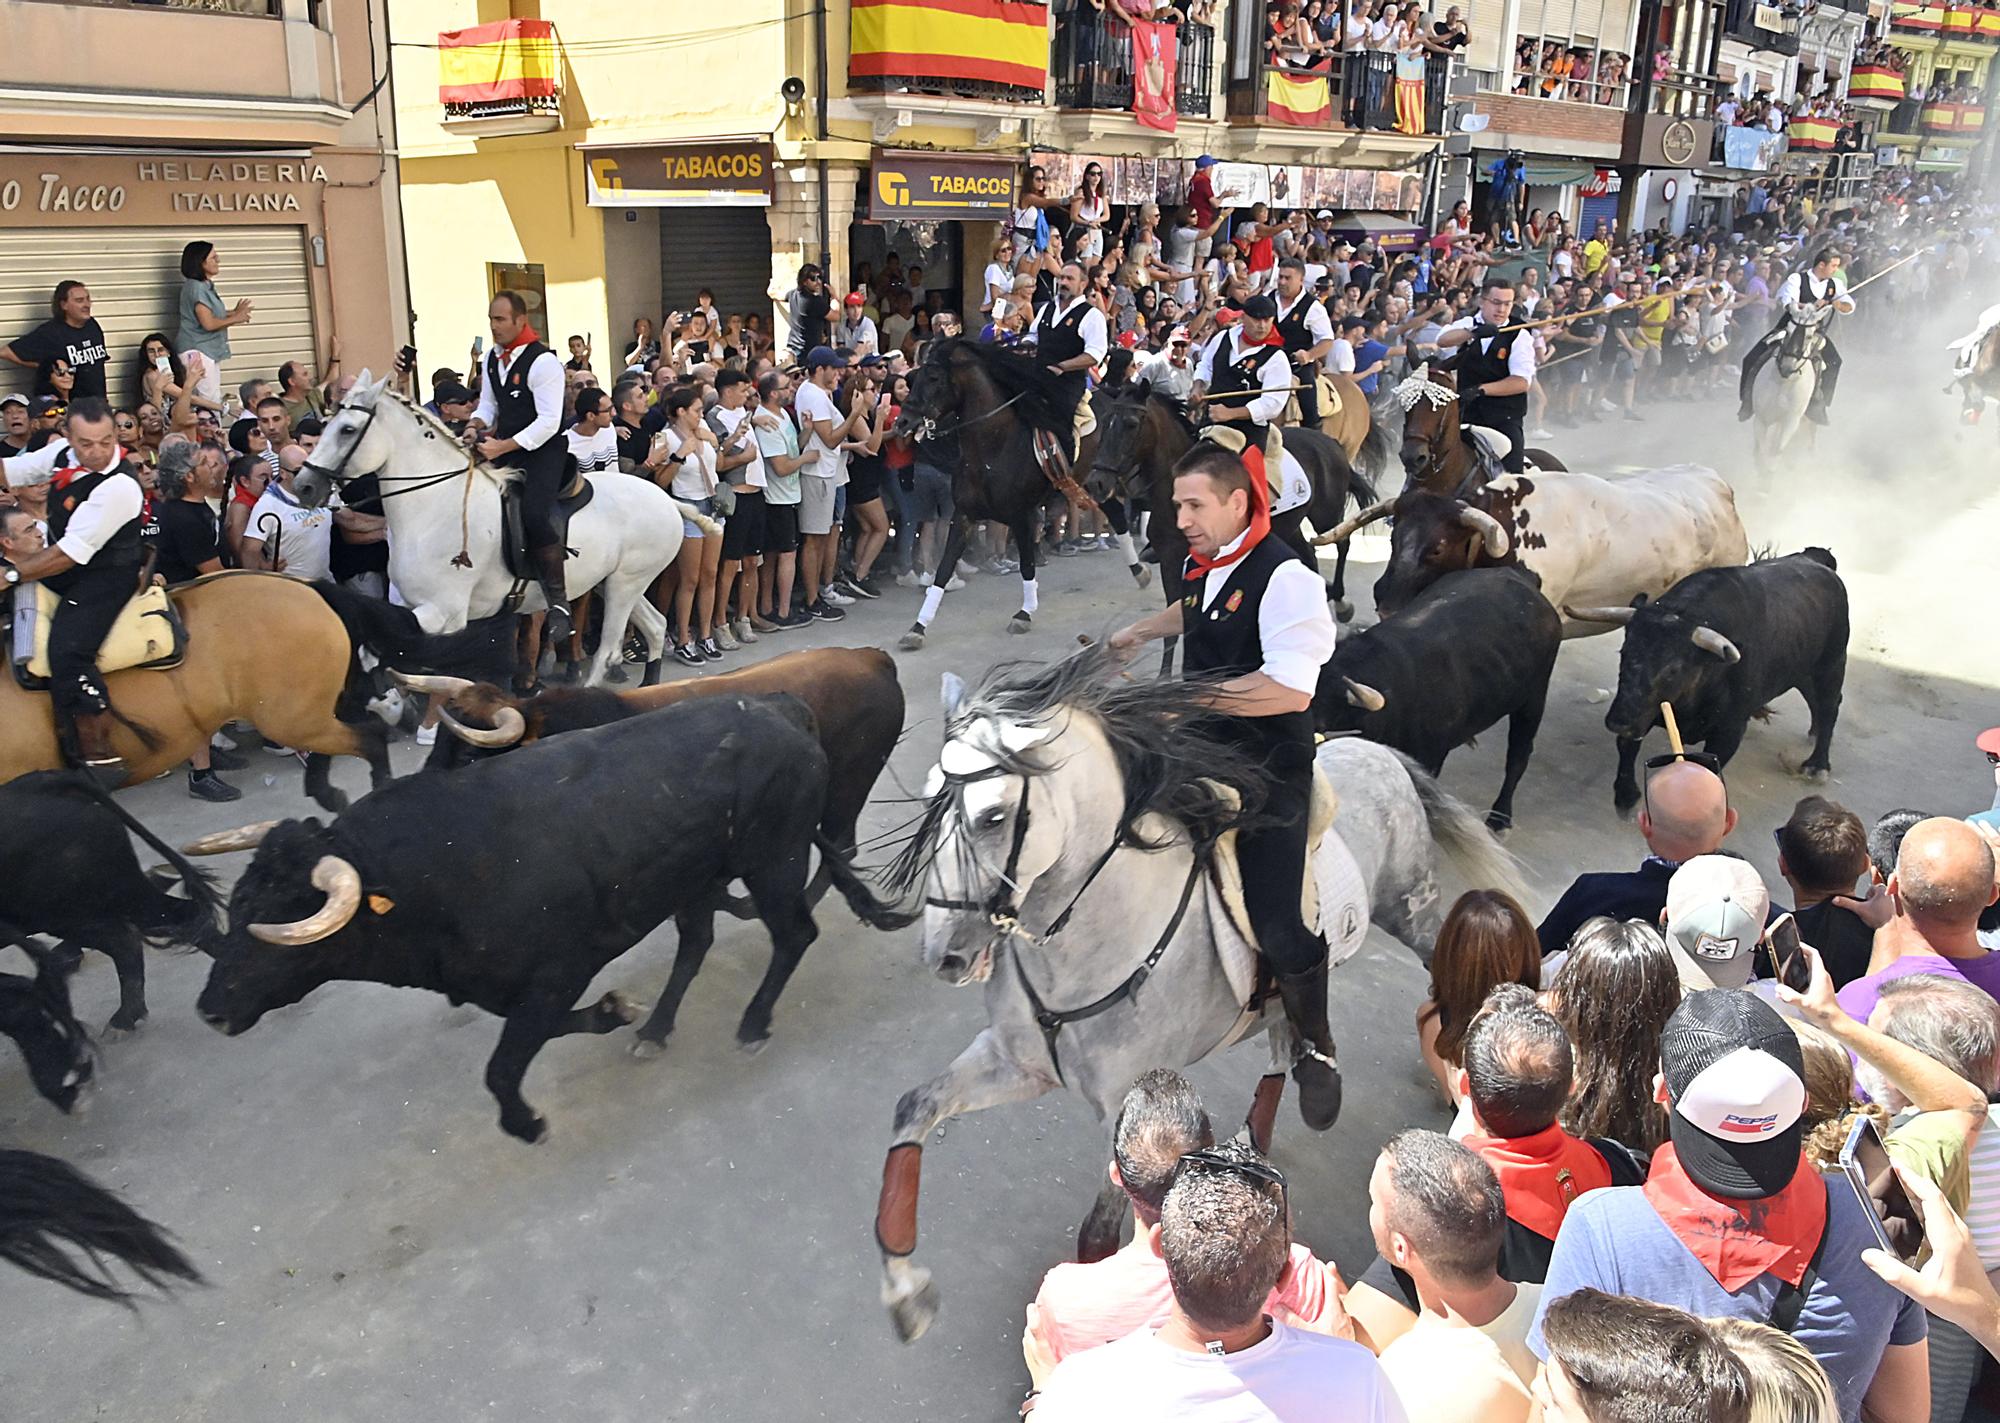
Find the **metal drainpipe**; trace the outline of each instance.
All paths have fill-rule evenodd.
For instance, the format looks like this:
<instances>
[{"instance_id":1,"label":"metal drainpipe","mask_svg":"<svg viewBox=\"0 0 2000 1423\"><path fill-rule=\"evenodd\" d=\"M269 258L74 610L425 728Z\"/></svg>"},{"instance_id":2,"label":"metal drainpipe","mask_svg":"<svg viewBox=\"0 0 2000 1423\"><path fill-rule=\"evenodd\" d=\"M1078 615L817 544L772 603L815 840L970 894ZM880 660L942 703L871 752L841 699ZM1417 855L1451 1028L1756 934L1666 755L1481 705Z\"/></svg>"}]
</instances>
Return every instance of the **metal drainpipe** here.
<instances>
[{"instance_id":1,"label":"metal drainpipe","mask_svg":"<svg viewBox=\"0 0 2000 1423\"><path fill-rule=\"evenodd\" d=\"M828 106L829 66L827 12L826 0L820 0L814 11L816 44L815 67L816 111L816 136L819 144L824 145L830 138ZM820 246L820 265L825 273L825 284L829 293L836 291L834 275L831 270L830 207L827 160L820 156L816 161L819 197L818 214L818 231Z\"/></svg>"}]
</instances>

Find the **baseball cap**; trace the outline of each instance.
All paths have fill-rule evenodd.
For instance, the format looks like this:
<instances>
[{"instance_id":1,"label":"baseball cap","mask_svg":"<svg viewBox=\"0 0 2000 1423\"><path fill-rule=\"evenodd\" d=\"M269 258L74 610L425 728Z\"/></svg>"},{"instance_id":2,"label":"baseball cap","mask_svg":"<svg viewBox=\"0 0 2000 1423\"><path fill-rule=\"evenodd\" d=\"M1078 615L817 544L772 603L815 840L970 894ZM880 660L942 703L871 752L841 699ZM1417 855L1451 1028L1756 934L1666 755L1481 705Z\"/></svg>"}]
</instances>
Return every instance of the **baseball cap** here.
<instances>
[{"instance_id":1,"label":"baseball cap","mask_svg":"<svg viewBox=\"0 0 2000 1423\"><path fill-rule=\"evenodd\" d=\"M1197 170L1204 169L1214 165L1217 161L1212 155L1204 154L1198 157L1195 161L1195 166Z\"/></svg>"},{"instance_id":2,"label":"baseball cap","mask_svg":"<svg viewBox=\"0 0 2000 1423\"><path fill-rule=\"evenodd\" d=\"M856 364L861 368L868 368L879 367L884 364L884 358L878 354L871 353L861 357Z\"/></svg>"},{"instance_id":3,"label":"baseball cap","mask_svg":"<svg viewBox=\"0 0 2000 1423\"><path fill-rule=\"evenodd\" d=\"M1745 987L1752 974L1752 952L1764 928L1770 904L1768 891L1754 867L1735 856L1711 854L1696 857L1679 866L1669 881L1666 903L1667 942L1684 990Z\"/></svg>"},{"instance_id":4,"label":"baseball cap","mask_svg":"<svg viewBox=\"0 0 2000 1423\"><path fill-rule=\"evenodd\" d=\"M1331 219L1332 215L1331 210L1325 209L1320 209L1312 215L1317 219Z\"/></svg>"},{"instance_id":5,"label":"baseball cap","mask_svg":"<svg viewBox=\"0 0 2000 1423\"><path fill-rule=\"evenodd\" d=\"M475 398L470 390L460 382L452 381L440 385L433 391L433 400L436 405L471 403Z\"/></svg>"},{"instance_id":6,"label":"baseball cap","mask_svg":"<svg viewBox=\"0 0 2000 1423\"><path fill-rule=\"evenodd\" d=\"M1798 1038L1777 1011L1755 994L1729 989L1707 989L1690 993L1667 1021L1661 1037L1661 1070L1670 1098L1669 1131L1681 1168L1698 1187L1716 1197L1759 1200L1776 1194L1791 1182L1800 1164L1806 1100L1802 1051Z\"/></svg>"},{"instance_id":7,"label":"baseball cap","mask_svg":"<svg viewBox=\"0 0 2000 1423\"><path fill-rule=\"evenodd\" d=\"M1989 754L2000 755L2000 727L1994 727L1983 732L1975 739L1976 748Z\"/></svg>"},{"instance_id":8,"label":"baseball cap","mask_svg":"<svg viewBox=\"0 0 2000 1423\"><path fill-rule=\"evenodd\" d=\"M43 395L35 398L32 408L35 414L42 415L54 412L60 412L64 410L64 404L60 398L54 395Z\"/></svg>"},{"instance_id":9,"label":"baseball cap","mask_svg":"<svg viewBox=\"0 0 2000 1423\"><path fill-rule=\"evenodd\" d=\"M1138 336L1136 331L1127 331L1120 334L1116 339L1116 344L1125 349L1130 350L1135 349L1138 343Z\"/></svg>"},{"instance_id":10,"label":"baseball cap","mask_svg":"<svg viewBox=\"0 0 2000 1423\"><path fill-rule=\"evenodd\" d=\"M1169 343L1187 342L1191 340L1189 328L1184 325L1176 325L1169 334Z\"/></svg>"},{"instance_id":11,"label":"baseball cap","mask_svg":"<svg viewBox=\"0 0 2000 1423\"><path fill-rule=\"evenodd\" d=\"M18 392L9 392L4 395L0 395L0 407L11 404L17 404L27 408L31 404L26 396Z\"/></svg>"},{"instance_id":12,"label":"baseball cap","mask_svg":"<svg viewBox=\"0 0 2000 1423\"><path fill-rule=\"evenodd\" d=\"M856 291L849 293L845 299L845 304L849 306L860 306L865 305L865 298L862 292Z\"/></svg>"},{"instance_id":13,"label":"baseball cap","mask_svg":"<svg viewBox=\"0 0 2000 1423\"><path fill-rule=\"evenodd\" d=\"M1214 319L1216 326L1227 326L1239 321L1244 313L1236 308L1225 306L1215 312Z\"/></svg>"},{"instance_id":14,"label":"baseball cap","mask_svg":"<svg viewBox=\"0 0 2000 1423\"><path fill-rule=\"evenodd\" d=\"M826 346L816 346L807 353L804 363L806 369L810 371L829 366L840 366L845 364L842 358L832 349Z\"/></svg>"},{"instance_id":15,"label":"baseball cap","mask_svg":"<svg viewBox=\"0 0 2000 1423\"><path fill-rule=\"evenodd\" d=\"M1277 307L1275 301L1268 295L1260 293L1248 298L1243 304L1242 311L1245 318L1275 319L1277 315Z\"/></svg>"}]
</instances>

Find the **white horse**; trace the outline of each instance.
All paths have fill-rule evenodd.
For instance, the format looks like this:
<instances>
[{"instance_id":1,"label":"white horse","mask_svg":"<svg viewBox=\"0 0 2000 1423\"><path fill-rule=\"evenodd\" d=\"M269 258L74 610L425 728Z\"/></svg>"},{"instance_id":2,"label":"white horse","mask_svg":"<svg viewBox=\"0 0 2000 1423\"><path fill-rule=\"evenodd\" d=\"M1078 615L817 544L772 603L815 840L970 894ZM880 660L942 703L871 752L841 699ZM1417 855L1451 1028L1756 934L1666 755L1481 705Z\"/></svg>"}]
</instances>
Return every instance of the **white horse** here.
<instances>
[{"instance_id":1,"label":"white horse","mask_svg":"<svg viewBox=\"0 0 2000 1423\"><path fill-rule=\"evenodd\" d=\"M1777 351L1758 374L1753 389L1755 454L1760 465L1768 466L1784 454L1803 430L1805 448L1811 452L1815 442L1815 426L1805 417L1818 386L1817 354L1825 339L1825 323L1834 311L1831 306L1796 307Z\"/></svg>"},{"instance_id":2,"label":"white horse","mask_svg":"<svg viewBox=\"0 0 2000 1423\"><path fill-rule=\"evenodd\" d=\"M519 584L526 582L519 610L532 613L545 607L539 586L509 571L502 557L502 490L519 472L477 462L447 425L363 370L348 398L334 414L296 482L297 494L308 507L326 503L336 487L368 475L378 476L389 533L390 579L427 633L451 633L499 612ZM715 536L717 527L646 478L608 472L587 476L595 495L571 520L566 542L576 551L564 564L565 592L572 600L602 585L604 608L601 639L589 665L586 684L597 684L624 644L628 624L636 623L647 648L647 682L656 680L666 641L666 619L646 598L653 583L678 555L683 539L683 512Z\"/></svg>"},{"instance_id":3,"label":"white horse","mask_svg":"<svg viewBox=\"0 0 2000 1423\"><path fill-rule=\"evenodd\" d=\"M901 890L924 889L924 961L950 983L983 981L989 1024L945 1071L898 1101L875 1225L884 1263L883 1300L906 1343L928 1328L939 1302L928 1271L913 1263L921 1151L926 1137L948 1117L1072 1088L1106 1118L1144 1070L1190 1064L1257 1032L1266 1034L1272 1058L1248 1117L1252 1140L1267 1146L1296 1042L1274 994L1248 1010L1256 957L1214 869L1213 840L1237 820L1239 801L1216 783L1258 788L1262 771L1190 724L1203 692L1182 682L1109 678L1096 649L1049 666L1000 668L973 694L946 678L947 729L921 828L897 862L893 878ZM1320 930L1335 966L1355 954L1373 919L1427 961L1442 918L1435 868L1440 845L1472 882L1519 889L1516 864L1469 811L1393 751L1353 738L1323 743L1317 761L1339 797L1337 819L1311 856ZM1081 1258L1100 1258L1115 1249L1126 1200L1110 1188L1101 1194L1078 1237Z\"/></svg>"}]
</instances>

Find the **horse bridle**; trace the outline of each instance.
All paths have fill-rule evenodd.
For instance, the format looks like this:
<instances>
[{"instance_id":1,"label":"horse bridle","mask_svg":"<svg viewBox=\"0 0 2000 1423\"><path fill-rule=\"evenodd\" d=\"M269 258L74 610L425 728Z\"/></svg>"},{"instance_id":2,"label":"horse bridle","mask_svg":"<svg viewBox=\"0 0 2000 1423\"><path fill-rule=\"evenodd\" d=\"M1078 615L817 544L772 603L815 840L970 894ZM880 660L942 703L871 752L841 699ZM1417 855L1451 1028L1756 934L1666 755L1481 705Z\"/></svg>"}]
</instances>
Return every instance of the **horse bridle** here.
<instances>
[{"instance_id":1,"label":"horse bridle","mask_svg":"<svg viewBox=\"0 0 2000 1423\"><path fill-rule=\"evenodd\" d=\"M1093 864L1070 901L1044 931L1033 935L1021 926L1017 873L1030 819L1029 797L1035 776L996 765L975 774L948 777L958 796L962 823L964 786L1008 775L1021 775L1023 786L1007 860L991 894L983 901L925 896L925 907L982 914L996 931L987 948L995 952L1018 937L1039 948L1047 944L1063 931L1083 896L1127 840L1123 827ZM1012 956L1015 971L1045 1044L1058 1083L1067 1087L1060 1064L1058 1038L1064 1025L1091 1019L1130 999L1154 971L1183 921L1203 864L1200 855L1194 855L1172 916L1145 958L1124 980L1098 999L1074 1009L1050 1009L1035 988L1017 951Z\"/></svg>"},{"instance_id":2,"label":"horse bridle","mask_svg":"<svg viewBox=\"0 0 2000 1423\"><path fill-rule=\"evenodd\" d=\"M350 443L337 462L331 467L317 464L310 460L301 468L323 474L329 479L331 487L344 493L348 484L370 476L366 474L350 475L346 473L349 464L376 419L379 406L379 402L363 407L363 418ZM403 487L381 490L376 497L383 500L470 476L476 467L476 458L469 454L466 468L425 475L396 475L381 471L373 472L378 484L401 483ZM347 406L336 407L336 413Z\"/></svg>"}]
</instances>

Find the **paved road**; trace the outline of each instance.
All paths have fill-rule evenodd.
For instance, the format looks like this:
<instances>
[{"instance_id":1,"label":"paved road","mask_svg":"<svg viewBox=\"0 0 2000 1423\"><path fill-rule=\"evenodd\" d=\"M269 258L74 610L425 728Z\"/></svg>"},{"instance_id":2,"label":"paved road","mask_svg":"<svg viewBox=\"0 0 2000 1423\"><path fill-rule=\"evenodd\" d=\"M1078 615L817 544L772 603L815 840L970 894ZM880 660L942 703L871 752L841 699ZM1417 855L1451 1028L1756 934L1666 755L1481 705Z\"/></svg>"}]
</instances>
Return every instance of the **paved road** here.
<instances>
[{"instance_id":1,"label":"paved road","mask_svg":"<svg viewBox=\"0 0 2000 1423\"><path fill-rule=\"evenodd\" d=\"M12 1056L0 1064L0 1139L65 1156L114 1185L176 1231L213 1284L134 1315L0 1274L0 1413L10 1419L427 1420L470 1418L987 1420L1009 1416L1024 1377L1017 1350L1020 1310L1044 1268L1063 1257L1104 1166L1104 1127L1065 1095L952 1123L926 1153L922 1253L944 1292L944 1313L927 1339L900 1347L878 1307L870 1225L883 1143L896 1096L949 1061L982 1024L979 998L924 975L911 936L874 934L831 903L761 1057L736 1051L732 1027L766 962L761 928L726 924L665 1057L645 1064L625 1054L629 1036L565 1039L542 1053L527 1084L553 1135L532 1149L500 1134L480 1076L497 1024L412 991L334 984L234 1041L216 1036L191 1013L205 963L158 953L149 960L154 1017L135 1038L107 1044L95 1111L72 1123L36 1100ZM1698 458L1736 482L1753 543L1789 551L1808 541L1833 546L1855 595L1856 632L1830 792L1868 816L1898 804L1969 813L1991 795L1969 737L2000 718L1990 625L1992 553L2000 527L1990 426L1961 437L1930 375L1943 367L1941 326L1886 360L1850 336L1846 399L1823 459L1760 475L1725 401L1652 407L1643 424L1604 423L1549 442L1575 467L1604 469ZM1353 1271L1367 1261L1364 1185L1377 1144L1400 1125L1445 1121L1417 1060L1410 1021L1424 983L1415 961L1379 935L1340 975L1333 1012L1348 1081L1346 1116L1327 1137L1308 1136L1287 1104L1277 1140L1303 1237ZM1639 841L1609 805L1613 755L1599 691L1615 683L1615 637L1567 646L1511 842L1536 875L1538 910L1579 870L1632 864ZM1150 605L1107 554L1061 560L1043 576L1043 625L1026 640L1001 632L1015 588L986 577L950 599L929 651L900 659L913 715L893 773L914 786L935 754L939 674L976 674L1003 656L1050 656ZM1770 832L1804 788L1786 772L1804 755L1805 711L1794 696L1750 736L1728 777L1743 823L1733 843L1776 883ZM132 808L172 838L302 809L296 764L259 755L240 806L195 806L172 779L130 793ZM767 640L756 653L831 642L892 645L917 599L904 591L832 628ZM1253 1044L1193 1072L1220 1122L1239 1116L1264 1059ZM666 929L612 967L601 982L649 1000L665 979L673 943ZM1496 788L1504 738L1496 732L1447 767L1448 788L1481 807ZM101 1024L114 1003L109 963L93 956L76 984L80 1010ZM1361 550L1356 567L1363 622L1381 551Z\"/></svg>"}]
</instances>

